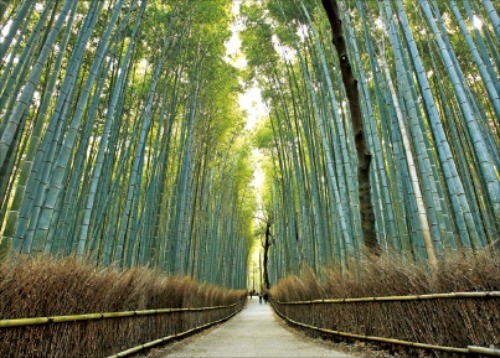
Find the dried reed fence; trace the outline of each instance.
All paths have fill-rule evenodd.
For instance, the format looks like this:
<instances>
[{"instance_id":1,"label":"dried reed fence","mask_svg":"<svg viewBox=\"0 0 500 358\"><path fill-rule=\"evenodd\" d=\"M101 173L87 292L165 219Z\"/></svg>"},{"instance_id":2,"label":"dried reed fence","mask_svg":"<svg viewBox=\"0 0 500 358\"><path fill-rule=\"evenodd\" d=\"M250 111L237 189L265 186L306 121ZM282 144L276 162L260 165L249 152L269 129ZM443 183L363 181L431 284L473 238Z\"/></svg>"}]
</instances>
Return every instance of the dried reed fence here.
<instances>
[{"instance_id":1,"label":"dried reed fence","mask_svg":"<svg viewBox=\"0 0 500 358\"><path fill-rule=\"evenodd\" d=\"M222 321L242 309L246 291L228 290L198 283L188 277L163 277L154 271L143 269L133 269L123 272L108 270L99 271L71 260L57 261L36 259L0 264L0 357L104 357L123 351L147 347L148 342L162 343L159 339L179 337L183 333L206 327L212 323ZM46 317L36 320L20 322L19 318ZM96 313L85 317L81 315ZM68 313L75 316L67 318Z\"/></svg>"},{"instance_id":2,"label":"dried reed fence","mask_svg":"<svg viewBox=\"0 0 500 358\"><path fill-rule=\"evenodd\" d=\"M292 276L280 282L271 290L272 304L277 312L292 323L307 329L350 339L365 339L392 344L411 346L406 352L414 355L413 348L433 349L440 352L466 354L477 349L468 346L493 347L497 349L482 350L482 354L499 354L500 340L500 270L499 259L492 254L483 254L474 256L464 255L431 272L414 263L404 262L400 259L388 258L368 262L356 272L339 273L335 271L326 272L326 279L321 282L309 272L300 277ZM478 292L455 292L444 294L436 294L445 291L482 291ZM446 349L451 346L458 349Z\"/></svg>"}]
</instances>

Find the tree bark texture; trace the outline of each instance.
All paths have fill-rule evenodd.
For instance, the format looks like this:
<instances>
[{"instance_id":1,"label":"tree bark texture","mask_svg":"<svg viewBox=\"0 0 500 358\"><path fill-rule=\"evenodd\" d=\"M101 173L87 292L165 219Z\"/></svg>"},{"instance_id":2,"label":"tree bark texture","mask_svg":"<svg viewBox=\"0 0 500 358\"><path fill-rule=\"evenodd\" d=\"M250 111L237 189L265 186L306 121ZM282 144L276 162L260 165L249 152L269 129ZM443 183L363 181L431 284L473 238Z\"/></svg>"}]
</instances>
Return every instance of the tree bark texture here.
<instances>
[{"instance_id":1,"label":"tree bark texture","mask_svg":"<svg viewBox=\"0 0 500 358\"><path fill-rule=\"evenodd\" d=\"M271 237L271 231L270 231L272 224L270 220L269 219L266 223L265 238L264 237L263 250L263 284L266 290L270 290L269 272L268 267L269 249L272 244Z\"/></svg>"},{"instance_id":2,"label":"tree bark texture","mask_svg":"<svg viewBox=\"0 0 500 358\"><path fill-rule=\"evenodd\" d=\"M362 116L357 85L348 56L346 45L342 30L338 6L336 0L322 0L323 5L330 23L332 34L332 42L336 48L339 59L342 77L349 103L351 116L351 120L358 160L358 176L360 209L363 238L365 245L369 252L378 255L380 252L380 248L376 238L374 212L371 200L370 166L372 156L369 152L366 143L363 127Z\"/></svg>"}]
</instances>

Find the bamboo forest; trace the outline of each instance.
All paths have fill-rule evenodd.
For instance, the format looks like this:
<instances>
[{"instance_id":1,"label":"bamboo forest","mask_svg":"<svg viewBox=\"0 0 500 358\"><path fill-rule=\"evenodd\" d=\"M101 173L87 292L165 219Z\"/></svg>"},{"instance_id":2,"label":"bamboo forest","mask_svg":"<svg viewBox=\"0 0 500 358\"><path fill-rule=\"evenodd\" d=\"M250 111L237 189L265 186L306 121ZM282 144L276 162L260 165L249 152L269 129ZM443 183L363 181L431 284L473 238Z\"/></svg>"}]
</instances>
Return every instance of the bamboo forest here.
<instances>
[{"instance_id":1,"label":"bamboo forest","mask_svg":"<svg viewBox=\"0 0 500 358\"><path fill-rule=\"evenodd\" d=\"M227 320L245 332L245 313L268 309L268 320L283 320L313 337L332 334L338 340L373 342L362 355L353 348L335 357L389 357L386 345L400 345L395 356L499 355L500 347L500 99L500 3L495 0L0 0L0 357L91 357L132 355ZM257 344L254 356L275 357L292 350L290 343L273 347ZM181 356L241 356L235 335L234 350ZM303 356L331 356L316 351Z\"/></svg>"}]
</instances>

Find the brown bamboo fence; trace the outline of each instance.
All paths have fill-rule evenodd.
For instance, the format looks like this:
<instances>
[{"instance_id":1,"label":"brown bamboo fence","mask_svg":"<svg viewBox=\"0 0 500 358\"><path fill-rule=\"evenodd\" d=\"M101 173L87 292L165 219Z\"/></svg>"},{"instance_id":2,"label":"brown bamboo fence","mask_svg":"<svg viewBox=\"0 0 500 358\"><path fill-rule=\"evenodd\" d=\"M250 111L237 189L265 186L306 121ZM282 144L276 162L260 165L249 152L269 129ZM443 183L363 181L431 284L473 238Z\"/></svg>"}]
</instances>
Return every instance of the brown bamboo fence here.
<instances>
[{"instance_id":1,"label":"brown bamboo fence","mask_svg":"<svg viewBox=\"0 0 500 358\"><path fill-rule=\"evenodd\" d=\"M229 319L244 308L245 299L235 303L221 306L170 308L94 313L71 315L6 319L0 320L0 348L1 356L29 356L62 357L74 356L83 357L105 357L109 355L116 357L124 357L183 336L193 333ZM58 346L71 347L69 351ZM72 345L67 341L74 341Z\"/></svg>"},{"instance_id":2,"label":"brown bamboo fence","mask_svg":"<svg viewBox=\"0 0 500 358\"><path fill-rule=\"evenodd\" d=\"M354 339L359 339L458 354L478 354L500 356L500 291L484 291L482 292L458 292L418 295L373 297L326 299L282 302L270 299L275 311L283 318L294 325L324 334Z\"/></svg>"}]
</instances>

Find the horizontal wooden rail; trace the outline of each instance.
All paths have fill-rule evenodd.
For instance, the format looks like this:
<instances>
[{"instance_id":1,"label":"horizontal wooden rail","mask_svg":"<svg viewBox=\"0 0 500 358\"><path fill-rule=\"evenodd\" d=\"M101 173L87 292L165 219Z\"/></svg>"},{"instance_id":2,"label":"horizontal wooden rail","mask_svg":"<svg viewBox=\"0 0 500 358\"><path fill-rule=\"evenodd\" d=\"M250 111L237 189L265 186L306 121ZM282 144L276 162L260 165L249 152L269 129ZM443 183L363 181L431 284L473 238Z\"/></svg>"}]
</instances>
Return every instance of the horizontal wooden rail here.
<instances>
[{"instance_id":1,"label":"horizontal wooden rail","mask_svg":"<svg viewBox=\"0 0 500 358\"><path fill-rule=\"evenodd\" d=\"M117 318L166 314L179 312L202 311L214 310L233 307L240 303L241 301L230 305L222 306L178 308L164 308L160 309L138 310L118 312L91 313L87 314L66 315L58 316L40 317L22 318L6 319L0 320L0 328L7 328L28 326L67 322L86 321L104 319Z\"/></svg>"},{"instance_id":2,"label":"horizontal wooden rail","mask_svg":"<svg viewBox=\"0 0 500 358\"><path fill-rule=\"evenodd\" d=\"M500 357L500 349L492 348L481 347L475 346L468 346L468 351L472 353L476 353L485 355L494 356Z\"/></svg>"},{"instance_id":3,"label":"horizontal wooden rail","mask_svg":"<svg viewBox=\"0 0 500 358\"><path fill-rule=\"evenodd\" d=\"M424 343L414 342L390 338L371 336L360 334L338 331L314 326L299 322L291 319L282 313L276 306L276 304L287 305L281 302L270 299L275 311L281 318L294 325L323 333L345 337L378 342L388 343L425 349L436 350L452 353L467 354L474 354L478 353L490 356L500 356L500 350L493 348L470 346L466 348L462 348L443 346ZM299 302L318 303L341 303L346 301L338 302L327 302L301 301ZM441 296L433 298L453 298L451 297L444 297L445 294L438 294ZM490 297L498 297L498 291L490 291L496 294ZM467 295L468 296L456 297L457 298L470 298L473 296ZM372 301L364 300L363 302L374 302ZM488 297L483 295L478 296L479 297ZM392 301L401 301L399 300L393 299ZM406 296L398 296L402 298ZM388 302L392 300L384 300ZM392 298L398 297L397 295ZM427 297L426 299L431 299Z\"/></svg>"},{"instance_id":4,"label":"horizontal wooden rail","mask_svg":"<svg viewBox=\"0 0 500 358\"><path fill-rule=\"evenodd\" d=\"M115 354L107 358L112 358L125 357L134 354L143 350L151 348L160 344L165 343L172 340L177 339L195 332L208 328L212 326L226 321L241 311L241 309L223 318L191 329L177 334L171 335L149 342L126 350ZM238 302L241 303L242 301Z\"/></svg>"},{"instance_id":5,"label":"horizontal wooden rail","mask_svg":"<svg viewBox=\"0 0 500 358\"><path fill-rule=\"evenodd\" d=\"M293 301L283 302L275 300L275 302L281 305L297 305L320 304L338 304L343 303L366 302L391 301L411 301L426 300L449 299L486 298L500 298L500 291L482 291L480 292L456 292L446 293L430 294L416 295L394 296L369 297L353 298L320 299L304 301Z\"/></svg>"}]
</instances>

